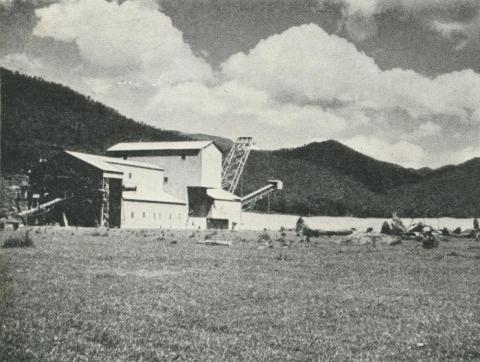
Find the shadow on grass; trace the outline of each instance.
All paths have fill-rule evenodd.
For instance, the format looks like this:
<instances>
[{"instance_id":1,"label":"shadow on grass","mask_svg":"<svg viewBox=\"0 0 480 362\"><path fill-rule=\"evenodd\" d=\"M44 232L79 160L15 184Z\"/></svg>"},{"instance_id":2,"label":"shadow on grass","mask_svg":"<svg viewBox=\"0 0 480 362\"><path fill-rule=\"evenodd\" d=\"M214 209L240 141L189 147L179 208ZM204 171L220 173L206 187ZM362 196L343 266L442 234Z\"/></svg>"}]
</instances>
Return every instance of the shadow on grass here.
<instances>
[{"instance_id":1,"label":"shadow on grass","mask_svg":"<svg viewBox=\"0 0 480 362\"><path fill-rule=\"evenodd\" d=\"M9 238L8 236L2 245L2 248L12 248L29 247L33 247L34 245L32 238L30 236L29 229L24 232L26 233L10 235Z\"/></svg>"},{"instance_id":2,"label":"shadow on grass","mask_svg":"<svg viewBox=\"0 0 480 362\"><path fill-rule=\"evenodd\" d=\"M18 330L18 319L15 318L14 303L14 286L13 281L8 272L8 257L4 255L0 255L0 321L2 321L2 325L0 329L0 361L31 361L33 356L26 352L25 352L23 335Z\"/></svg>"}]
</instances>

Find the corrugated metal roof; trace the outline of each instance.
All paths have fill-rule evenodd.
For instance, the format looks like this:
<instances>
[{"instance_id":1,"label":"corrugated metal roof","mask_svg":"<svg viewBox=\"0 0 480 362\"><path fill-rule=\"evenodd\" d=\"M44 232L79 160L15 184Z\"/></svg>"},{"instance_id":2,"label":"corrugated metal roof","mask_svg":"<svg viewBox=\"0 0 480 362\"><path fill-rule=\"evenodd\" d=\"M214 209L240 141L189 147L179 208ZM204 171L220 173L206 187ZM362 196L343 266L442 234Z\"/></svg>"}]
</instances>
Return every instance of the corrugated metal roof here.
<instances>
[{"instance_id":1,"label":"corrugated metal roof","mask_svg":"<svg viewBox=\"0 0 480 362\"><path fill-rule=\"evenodd\" d=\"M98 156L110 164L114 164L130 166L157 170L161 171L165 170L162 167L155 165L147 163L134 161L126 160L124 160L120 158L109 157L103 156Z\"/></svg>"},{"instance_id":2,"label":"corrugated metal roof","mask_svg":"<svg viewBox=\"0 0 480 362\"><path fill-rule=\"evenodd\" d=\"M204 148L213 143L213 141L176 141L174 142L140 142L120 143L111 147L106 151L139 151L162 150L199 150Z\"/></svg>"},{"instance_id":3,"label":"corrugated metal roof","mask_svg":"<svg viewBox=\"0 0 480 362\"><path fill-rule=\"evenodd\" d=\"M212 188L208 188L210 189L207 189L207 195L217 200L236 201L241 201L240 197L237 196L231 193L221 189Z\"/></svg>"},{"instance_id":4,"label":"corrugated metal roof","mask_svg":"<svg viewBox=\"0 0 480 362\"><path fill-rule=\"evenodd\" d=\"M115 164L120 165L132 166L151 169L158 170L162 171L164 169L158 166L146 163L139 162L126 160L119 158L108 157L83 153L78 152L66 151L66 153L83 161L88 163L97 168L105 172L122 173L124 172L114 166Z\"/></svg>"},{"instance_id":5,"label":"corrugated metal roof","mask_svg":"<svg viewBox=\"0 0 480 362\"><path fill-rule=\"evenodd\" d=\"M108 172L123 174L123 172L112 165L103 160L101 156L94 155L83 153L68 151L66 151L66 153L87 163L103 171Z\"/></svg>"},{"instance_id":6,"label":"corrugated metal roof","mask_svg":"<svg viewBox=\"0 0 480 362\"><path fill-rule=\"evenodd\" d=\"M143 191L123 191L123 199L127 201L133 201L156 202L161 203L180 204L185 205L186 202L173 196L169 194L164 191L158 191L153 193L147 190Z\"/></svg>"}]
</instances>

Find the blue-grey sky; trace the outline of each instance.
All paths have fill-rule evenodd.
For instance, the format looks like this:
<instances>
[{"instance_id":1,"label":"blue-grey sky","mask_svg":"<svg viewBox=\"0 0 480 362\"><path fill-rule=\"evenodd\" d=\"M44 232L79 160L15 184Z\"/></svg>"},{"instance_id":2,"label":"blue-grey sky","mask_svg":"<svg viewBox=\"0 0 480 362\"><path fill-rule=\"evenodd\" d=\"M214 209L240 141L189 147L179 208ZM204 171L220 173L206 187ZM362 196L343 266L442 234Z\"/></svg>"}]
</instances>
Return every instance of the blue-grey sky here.
<instances>
[{"instance_id":1,"label":"blue-grey sky","mask_svg":"<svg viewBox=\"0 0 480 362\"><path fill-rule=\"evenodd\" d=\"M0 61L3 66L65 84L106 104L133 118L161 127L195 133L208 133L231 137L253 134L259 148L294 147L310 142L333 138L374 157L411 167L432 166L461 162L480 155L479 137L480 129L480 0L143 0L112 1L98 0L0 0Z\"/></svg>"}]
</instances>

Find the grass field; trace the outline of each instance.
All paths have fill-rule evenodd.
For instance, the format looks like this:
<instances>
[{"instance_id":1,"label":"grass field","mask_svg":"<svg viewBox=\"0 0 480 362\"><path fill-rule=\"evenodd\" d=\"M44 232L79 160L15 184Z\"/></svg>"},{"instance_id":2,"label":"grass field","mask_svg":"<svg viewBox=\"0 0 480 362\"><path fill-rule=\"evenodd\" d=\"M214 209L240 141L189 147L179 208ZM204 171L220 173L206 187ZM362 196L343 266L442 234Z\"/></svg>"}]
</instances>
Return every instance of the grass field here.
<instances>
[{"instance_id":1,"label":"grass field","mask_svg":"<svg viewBox=\"0 0 480 362\"><path fill-rule=\"evenodd\" d=\"M418 249L413 241L394 246L369 246L339 245L339 238L321 238L302 243L291 231L286 238L294 242L286 248L275 242L271 248L257 241L259 232L228 232L218 233L183 231L147 231L34 228L30 233L35 247L0 249L0 360L69 361L242 360L480 360L480 243L470 240L452 240L433 250ZM208 235L207 239L233 240L233 247L201 245L194 242ZM5 230L0 236L2 240L15 232ZM274 241L280 236L278 232L269 232Z\"/></svg>"}]
</instances>

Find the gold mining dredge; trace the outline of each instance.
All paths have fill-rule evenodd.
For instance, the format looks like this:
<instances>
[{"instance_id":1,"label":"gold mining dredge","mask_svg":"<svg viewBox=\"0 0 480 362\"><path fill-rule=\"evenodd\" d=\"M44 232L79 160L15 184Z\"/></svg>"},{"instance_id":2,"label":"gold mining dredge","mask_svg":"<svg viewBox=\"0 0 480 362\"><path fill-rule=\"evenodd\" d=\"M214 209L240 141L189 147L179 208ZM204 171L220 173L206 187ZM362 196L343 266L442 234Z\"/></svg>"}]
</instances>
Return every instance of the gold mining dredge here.
<instances>
[{"instance_id":1,"label":"gold mining dredge","mask_svg":"<svg viewBox=\"0 0 480 362\"><path fill-rule=\"evenodd\" d=\"M121 143L108 148L106 156L95 155L69 151L64 151L48 161L42 160L31 173L29 188L18 191L17 211L12 220L20 220L26 224L41 224L58 223L65 225L140 228L232 228L241 223L242 210L252 209L257 201L283 188L281 180L268 180L266 185L246 195L238 196L235 193L250 153L254 145L251 137L239 137L224 156L214 141L144 142Z\"/></svg>"}]
</instances>

